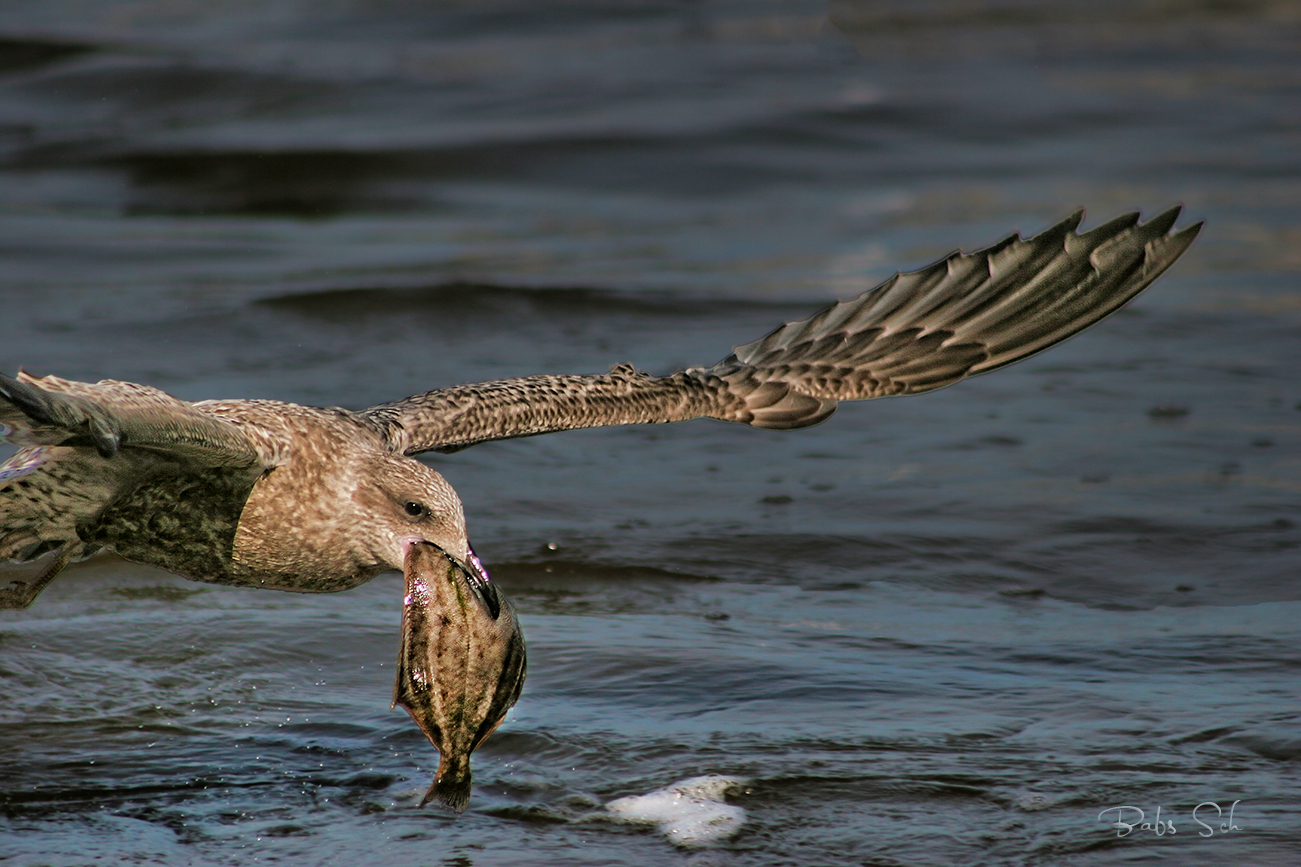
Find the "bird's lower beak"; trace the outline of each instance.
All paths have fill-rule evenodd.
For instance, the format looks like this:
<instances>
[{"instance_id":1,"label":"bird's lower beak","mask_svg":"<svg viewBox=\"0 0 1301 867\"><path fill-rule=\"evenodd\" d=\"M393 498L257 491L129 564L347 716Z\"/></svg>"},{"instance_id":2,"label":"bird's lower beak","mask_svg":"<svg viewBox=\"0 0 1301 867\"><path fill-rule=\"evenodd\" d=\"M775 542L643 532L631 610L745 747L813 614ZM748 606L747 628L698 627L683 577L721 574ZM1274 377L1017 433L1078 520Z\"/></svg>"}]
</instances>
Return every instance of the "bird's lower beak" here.
<instances>
[{"instance_id":1,"label":"bird's lower beak","mask_svg":"<svg viewBox=\"0 0 1301 867\"><path fill-rule=\"evenodd\" d=\"M468 555L465 560L449 555L449 559L463 571L471 588L485 604L494 620L499 616L501 607L498 590L492 583L485 568L475 553L467 545Z\"/></svg>"},{"instance_id":2,"label":"bird's lower beak","mask_svg":"<svg viewBox=\"0 0 1301 867\"><path fill-rule=\"evenodd\" d=\"M469 581L478 588L485 587L491 583L488 573L474 551L467 546L468 556L464 560L448 553L447 555L452 561L465 572Z\"/></svg>"}]
</instances>

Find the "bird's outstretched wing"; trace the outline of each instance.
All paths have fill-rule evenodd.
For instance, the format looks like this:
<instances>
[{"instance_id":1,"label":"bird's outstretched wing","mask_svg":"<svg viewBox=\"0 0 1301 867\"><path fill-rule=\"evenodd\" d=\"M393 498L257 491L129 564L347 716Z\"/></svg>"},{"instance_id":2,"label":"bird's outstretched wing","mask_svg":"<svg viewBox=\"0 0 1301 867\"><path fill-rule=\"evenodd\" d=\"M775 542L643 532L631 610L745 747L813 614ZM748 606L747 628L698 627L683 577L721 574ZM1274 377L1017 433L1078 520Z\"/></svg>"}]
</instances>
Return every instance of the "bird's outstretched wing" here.
<instances>
[{"instance_id":1,"label":"bird's outstretched wing","mask_svg":"<svg viewBox=\"0 0 1301 867\"><path fill-rule=\"evenodd\" d=\"M445 388L374 407L363 413L385 430L391 448L406 454L458 450L480 442L596 426L667 422L706 417L775 429L801 428L825 420L841 401L925 392L1020 360L1067 338L1115 311L1163 273L1190 246L1202 223L1171 233L1181 209L1177 206L1142 224L1135 212L1078 235L1083 210L1029 240L1014 234L993 247L968 254L955 253L925 269L895 276L857 298L832 305L809 319L785 324L760 340L741 346L712 368L694 368L657 378L620 365L607 374L584 376L547 375Z\"/></svg>"}]
</instances>

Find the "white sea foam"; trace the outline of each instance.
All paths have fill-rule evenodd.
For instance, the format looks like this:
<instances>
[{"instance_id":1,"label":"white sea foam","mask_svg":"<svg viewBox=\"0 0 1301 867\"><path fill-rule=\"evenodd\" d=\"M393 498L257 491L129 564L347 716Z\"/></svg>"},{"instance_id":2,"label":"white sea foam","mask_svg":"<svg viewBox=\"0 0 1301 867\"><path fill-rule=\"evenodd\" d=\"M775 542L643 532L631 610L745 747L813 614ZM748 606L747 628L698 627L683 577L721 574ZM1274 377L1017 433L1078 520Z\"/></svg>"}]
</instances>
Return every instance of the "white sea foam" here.
<instances>
[{"instance_id":1,"label":"white sea foam","mask_svg":"<svg viewBox=\"0 0 1301 867\"><path fill-rule=\"evenodd\" d=\"M725 803L722 798L728 789L746 783L743 778L718 775L707 775L686 779L644 795L619 798L606 804L606 810L623 821L641 824L656 824L673 844L685 848L703 847L733 836L745 822L746 814L742 808Z\"/></svg>"}]
</instances>

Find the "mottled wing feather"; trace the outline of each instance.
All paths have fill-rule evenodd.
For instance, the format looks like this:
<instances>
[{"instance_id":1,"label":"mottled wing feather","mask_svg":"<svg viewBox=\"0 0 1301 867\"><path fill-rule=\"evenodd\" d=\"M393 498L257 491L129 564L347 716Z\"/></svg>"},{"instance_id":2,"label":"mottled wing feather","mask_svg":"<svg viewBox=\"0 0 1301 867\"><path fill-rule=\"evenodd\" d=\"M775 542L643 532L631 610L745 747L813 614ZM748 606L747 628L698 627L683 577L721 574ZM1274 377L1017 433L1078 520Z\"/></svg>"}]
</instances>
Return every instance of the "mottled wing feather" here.
<instances>
[{"instance_id":1,"label":"mottled wing feather","mask_svg":"<svg viewBox=\"0 0 1301 867\"><path fill-rule=\"evenodd\" d=\"M1202 224L1170 234L1181 209L1176 207L1142 224L1134 213L1077 235L1082 210L1030 240L1014 235L987 249L968 254L956 253L920 271L897 275L859 297L830 306L808 319L783 325L762 339L741 346L711 369L693 368L660 379L621 365L605 375L531 377L443 389L372 408L365 414L385 429L392 448L408 455L431 450L452 451L485 441L595 426L668 422L708 417L766 428L789 429L816 424L833 413L839 401L918 393L949 385L965 377L993 370L1041 351L1106 317L1151 283L1187 249Z\"/></svg>"},{"instance_id":2,"label":"mottled wing feather","mask_svg":"<svg viewBox=\"0 0 1301 867\"><path fill-rule=\"evenodd\" d=\"M0 434L13 443L24 446L92 446L107 459L123 448L140 448L163 452L177 459L197 462L207 466L251 467L276 465L278 455L258 446L238 427L154 388L133 383L104 380L94 384L69 381L52 376L37 378L21 372L16 379L0 374Z\"/></svg>"},{"instance_id":3,"label":"mottled wing feather","mask_svg":"<svg viewBox=\"0 0 1301 867\"><path fill-rule=\"evenodd\" d=\"M446 388L369 409L363 414L383 426L392 449L410 454L433 450L451 452L480 442L588 427L686 420L708 414L725 396L712 391L684 372L660 379L634 370L629 366L620 366L603 375L544 375Z\"/></svg>"}]
</instances>

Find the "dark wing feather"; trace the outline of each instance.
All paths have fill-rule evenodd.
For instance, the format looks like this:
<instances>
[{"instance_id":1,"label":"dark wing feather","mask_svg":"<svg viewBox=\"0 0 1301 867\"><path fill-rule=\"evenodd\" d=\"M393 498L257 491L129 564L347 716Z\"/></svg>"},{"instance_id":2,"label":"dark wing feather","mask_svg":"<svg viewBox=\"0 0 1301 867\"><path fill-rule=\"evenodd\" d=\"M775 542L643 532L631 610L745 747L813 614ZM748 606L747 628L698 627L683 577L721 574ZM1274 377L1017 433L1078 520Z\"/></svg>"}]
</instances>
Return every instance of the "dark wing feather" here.
<instances>
[{"instance_id":1,"label":"dark wing feather","mask_svg":"<svg viewBox=\"0 0 1301 867\"><path fill-rule=\"evenodd\" d=\"M1181 209L1175 207L1142 224L1137 214L1126 215L1079 235L1082 211L1027 241L1015 234L990 248L968 254L956 253L920 271L897 275L859 297L832 305L806 320L785 324L760 340L741 346L711 369L696 368L657 378L624 366L594 376L539 376L441 389L369 409L365 414L385 429L392 448L407 454L457 450L479 442L596 426L668 422L708 417L779 430L815 425L833 413L839 401L926 392L1011 363L1048 348L1107 316L1149 285L1188 249L1202 224L1170 234Z\"/></svg>"},{"instance_id":2,"label":"dark wing feather","mask_svg":"<svg viewBox=\"0 0 1301 867\"><path fill-rule=\"evenodd\" d=\"M250 467L258 464L273 466L278 457L259 447L238 427L150 386L107 380L92 384L65 380L52 376L37 379L21 371L16 379L0 374L0 436L22 446L94 447L105 459L115 456L121 448L145 448L209 466Z\"/></svg>"}]
</instances>

